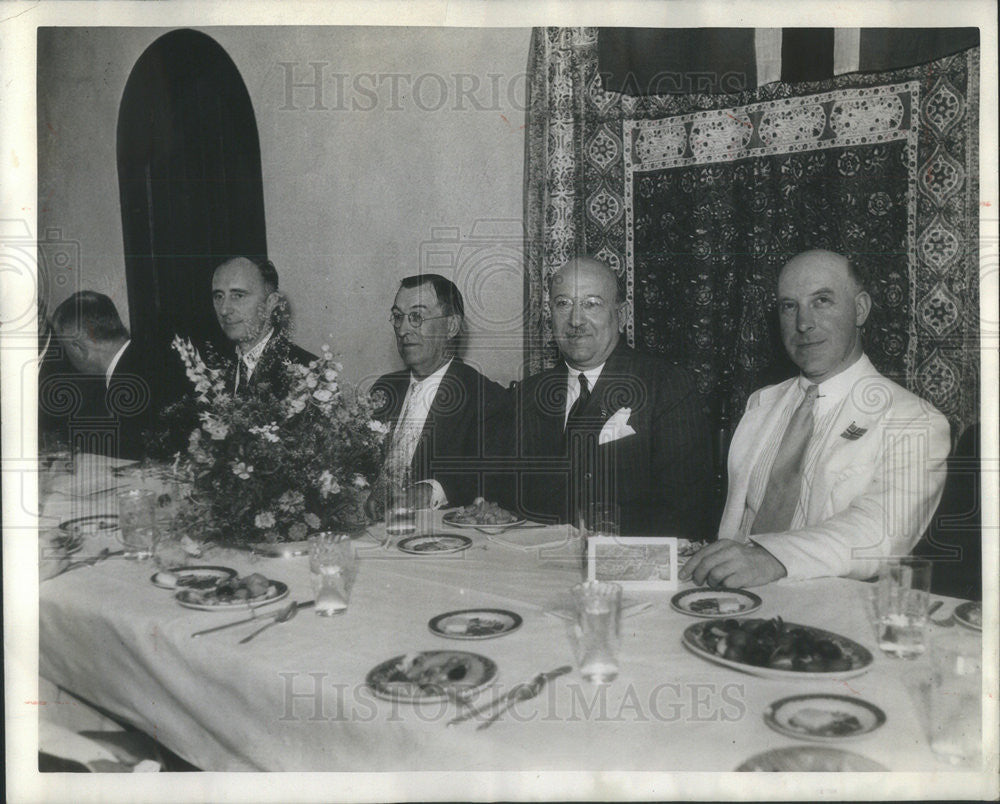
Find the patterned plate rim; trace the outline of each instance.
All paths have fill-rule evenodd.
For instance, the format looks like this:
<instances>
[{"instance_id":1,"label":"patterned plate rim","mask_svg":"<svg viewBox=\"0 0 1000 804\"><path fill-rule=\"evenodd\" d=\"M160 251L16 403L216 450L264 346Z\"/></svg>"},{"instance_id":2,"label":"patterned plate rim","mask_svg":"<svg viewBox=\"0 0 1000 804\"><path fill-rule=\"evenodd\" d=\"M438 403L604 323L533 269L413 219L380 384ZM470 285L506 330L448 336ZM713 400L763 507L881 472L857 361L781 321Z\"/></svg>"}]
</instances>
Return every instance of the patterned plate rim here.
<instances>
[{"instance_id":1,"label":"patterned plate rim","mask_svg":"<svg viewBox=\"0 0 1000 804\"><path fill-rule=\"evenodd\" d=\"M444 514L442 518L442 522L451 527L463 529L465 528L476 529L486 533L497 533L506 530L518 527L527 523L527 519L523 517L507 523L486 524L466 523L460 523L451 521L449 517L459 512L457 511L451 511Z\"/></svg>"},{"instance_id":2,"label":"patterned plate rim","mask_svg":"<svg viewBox=\"0 0 1000 804\"><path fill-rule=\"evenodd\" d=\"M756 612L762 605L762 599L754 593L742 589L722 590L710 590L699 588L684 590L673 595L670 601L671 608L686 615L703 619L716 619L737 618ZM750 600L751 606L738 612L719 613L695 612L679 605L683 598L699 593L704 594L732 595L745 597Z\"/></svg>"},{"instance_id":3,"label":"patterned plate rim","mask_svg":"<svg viewBox=\"0 0 1000 804\"><path fill-rule=\"evenodd\" d=\"M785 628L798 628L807 629L824 638L832 637L842 643L848 643L861 659L861 663L849 670L814 672L764 667L726 659L694 642L694 635L698 630L711 626L711 620L692 624L685 629L682 638L684 646L698 656L711 662L763 678L778 679L798 679L837 680L855 677L867 672L874 662L874 656L869 650L852 639L820 628L789 622L784 622Z\"/></svg>"},{"instance_id":4,"label":"patterned plate rim","mask_svg":"<svg viewBox=\"0 0 1000 804\"><path fill-rule=\"evenodd\" d=\"M428 620L428 629L436 635L444 638L462 640L482 640L500 637L512 633L521 627L523 623L523 618L515 612L506 609L488 608L471 608L442 613ZM438 627L441 622L447 618L459 615L472 615L481 613L501 615L512 620L514 624L498 632L482 635L473 635L445 632Z\"/></svg>"},{"instance_id":5,"label":"patterned plate rim","mask_svg":"<svg viewBox=\"0 0 1000 804\"><path fill-rule=\"evenodd\" d=\"M377 698L393 702L415 704L448 702L452 698L446 693L418 698L413 698L403 695L390 693L380 688L373 682L372 677L382 668L399 662L404 659L407 654L400 655L379 663L366 674L365 683ZM417 655L425 655L446 654L470 656L482 662L485 669L484 678L480 683L472 686L462 688L470 693L481 691L495 682L498 674L498 666L492 659L469 651L445 649L419 651Z\"/></svg>"},{"instance_id":6,"label":"patterned plate rim","mask_svg":"<svg viewBox=\"0 0 1000 804\"><path fill-rule=\"evenodd\" d=\"M107 527L99 527L93 532L105 532L115 530L119 528L119 517L116 513L106 515L88 515L74 518L60 522L58 526L60 530L68 533L72 531L73 526L94 520L99 521L105 521L109 523Z\"/></svg>"},{"instance_id":7,"label":"patterned plate rim","mask_svg":"<svg viewBox=\"0 0 1000 804\"><path fill-rule=\"evenodd\" d=\"M982 607L981 603L974 601L967 601L955 607L953 615L957 623L965 627L977 631L982 631L981 621L978 626L967 617L967 612L977 606L980 608L980 620L982 615Z\"/></svg>"},{"instance_id":8,"label":"patterned plate rim","mask_svg":"<svg viewBox=\"0 0 1000 804\"><path fill-rule=\"evenodd\" d=\"M863 699L836 694L811 693L784 697L768 705L764 711L763 718L766 724L778 733L796 738L814 742L838 742L854 739L873 732L886 723L888 717L881 708ZM869 727L844 735L819 735L797 730L780 722L777 717L777 712L783 707L795 702L810 700L826 700L842 702L846 705L868 710L875 717L875 722Z\"/></svg>"},{"instance_id":9,"label":"patterned plate rim","mask_svg":"<svg viewBox=\"0 0 1000 804\"><path fill-rule=\"evenodd\" d=\"M788 753L794 754L811 752L836 754L848 758L851 762L862 765L862 769L852 768L849 772L884 772L889 770L877 762L859 754L832 746L814 745L798 745L766 750L756 754L736 767L736 772L752 772L757 769L749 766L758 764L764 759L782 755ZM780 769L790 773L789 768Z\"/></svg>"},{"instance_id":10,"label":"patterned plate rim","mask_svg":"<svg viewBox=\"0 0 1000 804\"><path fill-rule=\"evenodd\" d=\"M186 571L212 571L215 573L222 573L230 578L238 577L238 572L231 568L214 565L181 565L162 570L158 570L150 576L150 581L159 588L168 589L172 589L176 591L180 591L177 585L171 586L156 582L157 576L164 573L174 573Z\"/></svg>"},{"instance_id":11,"label":"patterned plate rim","mask_svg":"<svg viewBox=\"0 0 1000 804\"><path fill-rule=\"evenodd\" d=\"M426 535L411 536L403 539L398 542L396 546L401 552L413 555L437 555L458 552L468 548L472 545L472 540L468 537L456 534L449 534L445 535L437 534L424 534ZM407 544L418 540L432 540L435 539L458 540L458 545L444 549L426 551L407 549Z\"/></svg>"},{"instance_id":12,"label":"patterned plate rim","mask_svg":"<svg viewBox=\"0 0 1000 804\"><path fill-rule=\"evenodd\" d=\"M204 604L185 601L182 597L193 590L187 589L179 589L174 596L178 604L186 608L203 611L230 611L256 608L279 601L288 596L289 590L285 583L271 579L269 583L277 588L277 594L271 597L254 601L244 601L237 603Z\"/></svg>"}]
</instances>

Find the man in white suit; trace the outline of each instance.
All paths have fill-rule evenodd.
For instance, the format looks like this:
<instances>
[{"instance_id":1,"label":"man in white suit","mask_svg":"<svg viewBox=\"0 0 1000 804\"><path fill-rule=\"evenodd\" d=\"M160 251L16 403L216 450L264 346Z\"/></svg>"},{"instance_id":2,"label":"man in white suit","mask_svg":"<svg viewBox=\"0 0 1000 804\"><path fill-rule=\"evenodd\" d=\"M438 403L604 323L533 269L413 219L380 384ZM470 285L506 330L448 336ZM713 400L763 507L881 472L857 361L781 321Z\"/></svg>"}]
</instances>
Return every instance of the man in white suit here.
<instances>
[{"instance_id":1,"label":"man in white suit","mask_svg":"<svg viewBox=\"0 0 1000 804\"><path fill-rule=\"evenodd\" d=\"M782 339L801 376L755 391L735 432L728 458L729 490L717 541L703 548L684 565L679 577L701 584L731 588L761 585L785 577L795 580L825 576L872 577L882 557L907 555L930 523L943 489L950 438L948 421L931 405L880 374L863 352L861 331L873 303L847 258L829 251L808 251L794 257L783 267L778 280L778 300Z\"/></svg>"}]
</instances>

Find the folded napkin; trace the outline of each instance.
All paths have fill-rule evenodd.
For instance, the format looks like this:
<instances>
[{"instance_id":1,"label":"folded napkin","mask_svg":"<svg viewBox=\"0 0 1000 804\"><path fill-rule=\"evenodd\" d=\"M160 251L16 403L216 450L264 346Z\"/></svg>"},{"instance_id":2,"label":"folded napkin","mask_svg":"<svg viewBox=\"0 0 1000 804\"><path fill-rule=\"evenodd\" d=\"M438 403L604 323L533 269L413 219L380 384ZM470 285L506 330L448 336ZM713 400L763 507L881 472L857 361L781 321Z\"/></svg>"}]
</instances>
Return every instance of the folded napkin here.
<instances>
[{"instance_id":1,"label":"folded napkin","mask_svg":"<svg viewBox=\"0 0 1000 804\"><path fill-rule=\"evenodd\" d=\"M629 426L628 421L631 414L631 408L619 408L605 423L599 435L599 445L609 443L631 435L635 435L635 430Z\"/></svg>"}]
</instances>

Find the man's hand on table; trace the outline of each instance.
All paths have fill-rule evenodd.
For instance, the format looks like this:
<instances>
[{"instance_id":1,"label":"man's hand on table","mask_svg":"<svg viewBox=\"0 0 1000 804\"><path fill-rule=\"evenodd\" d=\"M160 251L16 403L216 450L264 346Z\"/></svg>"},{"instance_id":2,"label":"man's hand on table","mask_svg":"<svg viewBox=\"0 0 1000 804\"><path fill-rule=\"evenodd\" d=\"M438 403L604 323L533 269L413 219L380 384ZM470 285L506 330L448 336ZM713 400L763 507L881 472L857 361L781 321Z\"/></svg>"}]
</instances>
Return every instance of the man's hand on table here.
<instances>
[{"instance_id":1,"label":"man's hand on table","mask_svg":"<svg viewBox=\"0 0 1000 804\"><path fill-rule=\"evenodd\" d=\"M755 544L744 544L728 539L721 539L703 548L685 563L679 574L681 580L693 579L696 584L727 588L742 588L763 585L787 576L785 566L765 549Z\"/></svg>"}]
</instances>

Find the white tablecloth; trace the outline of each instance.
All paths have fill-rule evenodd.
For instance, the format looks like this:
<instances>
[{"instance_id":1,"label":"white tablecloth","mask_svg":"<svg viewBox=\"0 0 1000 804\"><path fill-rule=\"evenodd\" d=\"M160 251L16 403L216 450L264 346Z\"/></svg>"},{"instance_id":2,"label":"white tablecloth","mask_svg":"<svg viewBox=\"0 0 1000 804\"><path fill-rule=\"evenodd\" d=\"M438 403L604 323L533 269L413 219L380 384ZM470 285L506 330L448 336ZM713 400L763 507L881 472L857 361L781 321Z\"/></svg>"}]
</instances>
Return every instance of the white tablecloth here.
<instances>
[{"instance_id":1,"label":"white tablecloth","mask_svg":"<svg viewBox=\"0 0 1000 804\"><path fill-rule=\"evenodd\" d=\"M772 732L761 717L768 704L787 695L815 692L857 696L879 706L888 716L884 727L842 746L895 770L948 769L930 751L913 685L924 663L890 659L878 652L865 610L868 584L840 579L775 584L756 590L765 604L755 615L827 628L858 641L876 656L869 673L847 680L766 680L708 663L682 647L681 632L696 620L671 610L667 593L632 593L632 597L652 600L654 608L624 620L620 676L606 688L587 685L576 671L553 682L538 698L520 704L488 730L477 731L473 722L447 728L454 704L403 705L376 699L363 683L370 668L396 655L430 649L471 650L493 659L500 668L495 688L482 694L490 697L539 672L574 662L566 622L546 613L580 577L579 561L567 550L526 550L507 546L474 531L462 531L474 540L470 550L438 557L408 555L366 539L359 541L358 575L347 614L332 618L317 617L308 609L243 646L238 643L252 625L192 639L194 631L240 618L242 614L190 611L150 582L153 563L113 559L42 582L40 606L40 675L141 728L196 765L207 770L648 770L727 771L767 748L805 744ZM521 629L498 639L459 642L433 635L426 623L441 612L470 607L508 608L524 617ZM263 559L239 550L210 553L199 563L228 565L241 573L259 572L288 584L294 601L311 599L307 558ZM45 505L49 523L80 511L80 498L54 492ZM87 499L88 512L114 506L112 493ZM88 537L87 552L116 544L111 535Z\"/></svg>"}]
</instances>

